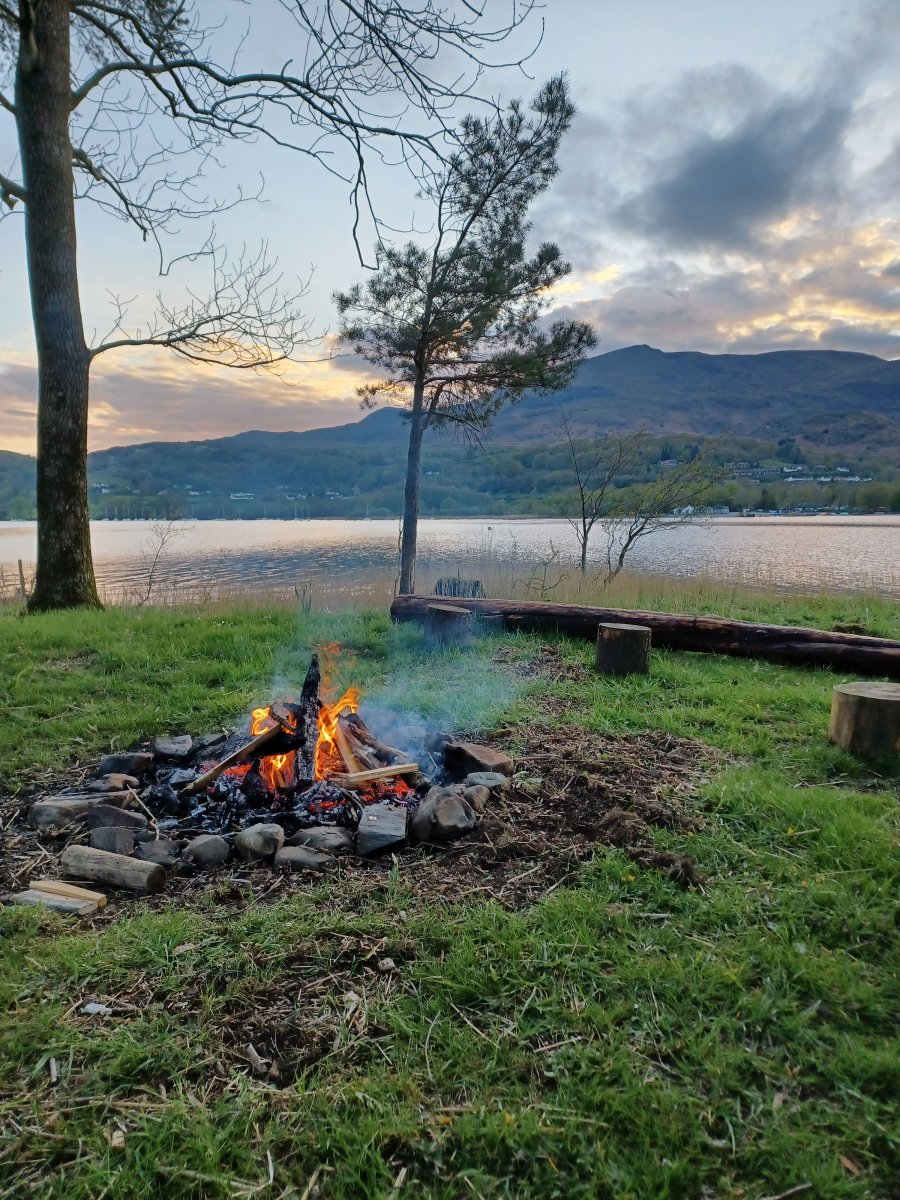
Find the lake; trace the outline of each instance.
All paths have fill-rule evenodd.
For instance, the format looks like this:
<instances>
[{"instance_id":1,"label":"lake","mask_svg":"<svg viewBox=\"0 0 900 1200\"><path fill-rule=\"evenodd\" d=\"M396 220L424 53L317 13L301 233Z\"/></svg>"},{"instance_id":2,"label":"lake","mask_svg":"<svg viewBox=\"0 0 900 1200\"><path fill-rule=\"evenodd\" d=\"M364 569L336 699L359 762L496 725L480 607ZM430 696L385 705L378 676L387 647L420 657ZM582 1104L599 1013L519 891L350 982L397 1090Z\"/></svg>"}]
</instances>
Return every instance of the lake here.
<instances>
[{"instance_id":1,"label":"lake","mask_svg":"<svg viewBox=\"0 0 900 1200\"><path fill-rule=\"evenodd\" d=\"M715 518L692 524L674 523L638 543L627 562L633 571L684 579L702 577L792 590L871 591L900 600L900 516ZM336 520L179 522L171 524L154 573L157 586L210 592L233 588L271 590L305 584L346 589L395 570L399 529L396 520ZM501 571L516 573L558 551L561 562L576 563L578 546L573 531L564 519L428 519L420 522L418 577L421 587L446 574L476 575L490 563ZM91 523L97 581L108 596L141 590L159 543L159 524L140 521L103 521ZM28 571L37 551L34 522L4 522L0 524L0 564L7 589L21 558ZM598 564L604 538L598 531L593 559Z\"/></svg>"}]
</instances>

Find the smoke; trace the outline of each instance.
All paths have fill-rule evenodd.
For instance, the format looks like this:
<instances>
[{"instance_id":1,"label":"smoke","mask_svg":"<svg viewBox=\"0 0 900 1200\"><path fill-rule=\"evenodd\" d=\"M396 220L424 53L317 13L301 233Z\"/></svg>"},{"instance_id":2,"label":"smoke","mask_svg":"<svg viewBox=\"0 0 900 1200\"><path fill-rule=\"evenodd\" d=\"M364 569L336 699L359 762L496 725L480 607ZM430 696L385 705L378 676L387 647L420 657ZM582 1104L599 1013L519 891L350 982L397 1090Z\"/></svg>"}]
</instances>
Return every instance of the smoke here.
<instances>
[{"instance_id":1,"label":"smoke","mask_svg":"<svg viewBox=\"0 0 900 1200\"><path fill-rule=\"evenodd\" d=\"M320 657L323 699L334 703L350 685L361 691L360 715L378 739L404 752L426 769L430 768L429 746L435 734L477 733L491 727L513 708L527 684L509 665L497 661L494 651L501 643L496 637L477 637L469 648L440 650L427 647L419 625L392 625L387 612L331 613L299 614L293 642L278 653L268 688L269 698L275 700L298 695L314 652Z\"/></svg>"}]
</instances>

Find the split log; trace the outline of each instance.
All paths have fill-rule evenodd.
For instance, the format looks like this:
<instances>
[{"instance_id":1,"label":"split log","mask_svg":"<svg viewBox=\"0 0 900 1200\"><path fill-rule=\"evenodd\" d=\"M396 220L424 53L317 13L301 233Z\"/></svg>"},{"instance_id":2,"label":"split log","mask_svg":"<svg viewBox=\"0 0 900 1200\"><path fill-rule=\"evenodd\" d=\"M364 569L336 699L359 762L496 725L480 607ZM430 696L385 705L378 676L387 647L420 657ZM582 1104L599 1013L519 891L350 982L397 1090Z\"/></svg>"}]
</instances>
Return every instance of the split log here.
<instances>
[{"instance_id":1,"label":"split log","mask_svg":"<svg viewBox=\"0 0 900 1200\"><path fill-rule=\"evenodd\" d=\"M409 756L402 751L383 742L373 734L358 713L352 713L343 718L352 732L354 737L372 749L379 759L386 764L403 763L409 761Z\"/></svg>"},{"instance_id":2,"label":"split log","mask_svg":"<svg viewBox=\"0 0 900 1200\"><path fill-rule=\"evenodd\" d=\"M831 741L859 757L874 758L887 757L900 752L900 684L856 682L834 686L828 736Z\"/></svg>"},{"instance_id":3,"label":"split log","mask_svg":"<svg viewBox=\"0 0 900 1200\"><path fill-rule=\"evenodd\" d=\"M357 757L346 728L341 723L340 717L334 722L334 740L347 772L353 774L365 768L367 764L361 762Z\"/></svg>"},{"instance_id":4,"label":"split log","mask_svg":"<svg viewBox=\"0 0 900 1200\"><path fill-rule=\"evenodd\" d=\"M30 881L29 886L31 890L59 896L66 898L87 901L93 901L98 909L107 905L107 898L105 894L73 885L63 881L40 878Z\"/></svg>"},{"instance_id":5,"label":"split log","mask_svg":"<svg viewBox=\"0 0 900 1200\"><path fill-rule=\"evenodd\" d=\"M165 883L165 869L158 864L79 845L70 845L61 853L60 864L65 872L79 878L94 880L143 894L151 894L161 891Z\"/></svg>"},{"instance_id":6,"label":"split log","mask_svg":"<svg viewBox=\"0 0 900 1200\"><path fill-rule=\"evenodd\" d=\"M503 615L506 626L541 632L557 632L594 642L599 622L619 622L650 627L654 647L761 658L776 662L828 666L842 671L881 675L900 680L900 641L807 628L767 625L710 616L701 617L677 614L522 601L460 599L456 605L471 612ZM425 620L427 608L436 601L432 596L396 596L391 605L391 614L394 620Z\"/></svg>"},{"instance_id":7,"label":"split log","mask_svg":"<svg viewBox=\"0 0 900 1200\"><path fill-rule=\"evenodd\" d=\"M342 787L355 787L369 783L392 778L403 775L415 775L419 773L419 765L414 763L402 763L370 770L347 774L337 773L330 776L328 781Z\"/></svg>"},{"instance_id":8,"label":"split log","mask_svg":"<svg viewBox=\"0 0 900 1200\"><path fill-rule=\"evenodd\" d=\"M425 614L425 632L426 640L433 645L444 647L465 645L471 640L472 628L472 615L466 608L438 603L428 603Z\"/></svg>"},{"instance_id":9,"label":"split log","mask_svg":"<svg viewBox=\"0 0 900 1200\"><path fill-rule=\"evenodd\" d=\"M283 732L283 726L278 722L255 737L250 742L239 748L187 785L182 791L183 796L195 794L205 789L230 767L255 756L260 749Z\"/></svg>"},{"instance_id":10,"label":"split log","mask_svg":"<svg viewBox=\"0 0 900 1200\"><path fill-rule=\"evenodd\" d=\"M337 720L337 724L341 737L346 743L352 757L355 761L355 765L351 767L341 750L342 756L349 772L367 769L373 769L383 764L378 758L372 748L364 742L356 727L349 722L348 715L341 715Z\"/></svg>"},{"instance_id":11,"label":"split log","mask_svg":"<svg viewBox=\"0 0 900 1200\"><path fill-rule=\"evenodd\" d=\"M58 912L80 915L87 915L97 911L99 906L96 901L58 895L32 889L14 894L9 897L11 902L19 904L45 907Z\"/></svg>"},{"instance_id":12,"label":"split log","mask_svg":"<svg viewBox=\"0 0 900 1200\"><path fill-rule=\"evenodd\" d=\"M650 666L651 630L645 626L604 622L598 625L595 658L595 669L598 673L610 676L623 676L633 674L648 674Z\"/></svg>"}]
</instances>

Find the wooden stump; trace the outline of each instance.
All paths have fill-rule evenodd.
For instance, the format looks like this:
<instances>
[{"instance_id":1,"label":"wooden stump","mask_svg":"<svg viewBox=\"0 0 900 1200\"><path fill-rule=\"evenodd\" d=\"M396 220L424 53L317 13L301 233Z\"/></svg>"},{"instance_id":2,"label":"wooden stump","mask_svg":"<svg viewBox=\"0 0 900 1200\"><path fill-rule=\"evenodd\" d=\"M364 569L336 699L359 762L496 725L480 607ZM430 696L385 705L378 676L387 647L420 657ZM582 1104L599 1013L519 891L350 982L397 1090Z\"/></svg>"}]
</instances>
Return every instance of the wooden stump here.
<instances>
[{"instance_id":1,"label":"wooden stump","mask_svg":"<svg viewBox=\"0 0 900 1200\"><path fill-rule=\"evenodd\" d=\"M472 613L466 609L444 604L431 604L427 606L425 620L425 637L428 642L441 647L466 645L472 638Z\"/></svg>"},{"instance_id":2,"label":"wooden stump","mask_svg":"<svg viewBox=\"0 0 900 1200\"><path fill-rule=\"evenodd\" d=\"M870 758L886 757L900 752L900 683L856 682L834 686L828 737L831 741L858 756Z\"/></svg>"},{"instance_id":3,"label":"wooden stump","mask_svg":"<svg viewBox=\"0 0 900 1200\"><path fill-rule=\"evenodd\" d=\"M647 626L613 623L600 623L597 632L595 668L598 673L614 676L648 673L650 664L651 630Z\"/></svg>"},{"instance_id":4,"label":"wooden stump","mask_svg":"<svg viewBox=\"0 0 900 1200\"><path fill-rule=\"evenodd\" d=\"M60 865L65 873L79 878L93 880L145 894L153 894L161 891L165 883L165 871L161 865L81 845L69 845L60 856Z\"/></svg>"}]
</instances>

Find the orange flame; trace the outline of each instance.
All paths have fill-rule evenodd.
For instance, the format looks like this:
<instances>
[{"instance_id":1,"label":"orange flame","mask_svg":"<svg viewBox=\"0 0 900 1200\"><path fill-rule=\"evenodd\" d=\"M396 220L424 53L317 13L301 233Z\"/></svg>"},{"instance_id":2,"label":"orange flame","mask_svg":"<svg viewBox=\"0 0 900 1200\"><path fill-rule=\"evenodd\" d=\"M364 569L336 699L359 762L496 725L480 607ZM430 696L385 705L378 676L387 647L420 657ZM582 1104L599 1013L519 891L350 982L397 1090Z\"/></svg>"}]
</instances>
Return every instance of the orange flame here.
<instances>
[{"instance_id":1,"label":"orange flame","mask_svg":"<svg viewBox=\"0 0 900 1200\"><path fill-rule=\"evenodd\" d=\"M323 704L320 708L318 718L318 735L315 756L315 779L320 780L326 778L330 773L342 771L346 769L337 740L338 718L345 713L356 713L359 707L359 690L351 686L336 703L331 705Z\"/></svg>"},{"instance_id":2,"label":"orange flame","mask_svg":"<svg viewBox=\"0 0 900 1200\"><path fill-rule=\"evenodd\" d=\"M270 792L291 787L294 782L296 755L294 751L263 757L259 763L259 773ZM271 712L271 706L251 710L251 734L255 736L281 723ZM296 724L293 714L286 710L284 723L293 728Z\"/></svg>"}]
</instances>

